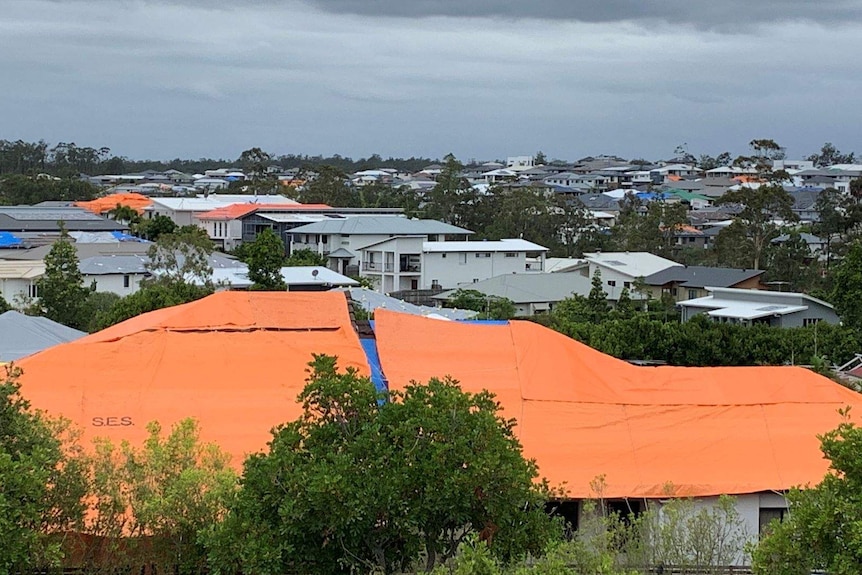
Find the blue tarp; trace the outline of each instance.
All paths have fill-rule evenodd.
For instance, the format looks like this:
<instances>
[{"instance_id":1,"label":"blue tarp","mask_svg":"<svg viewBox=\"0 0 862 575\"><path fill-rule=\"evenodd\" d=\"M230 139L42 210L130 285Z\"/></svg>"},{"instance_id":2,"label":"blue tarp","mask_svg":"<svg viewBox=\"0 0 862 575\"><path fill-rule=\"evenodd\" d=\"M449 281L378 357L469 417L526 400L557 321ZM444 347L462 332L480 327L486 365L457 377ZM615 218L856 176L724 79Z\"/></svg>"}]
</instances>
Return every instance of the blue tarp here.
<instances>
[{"instance_id":1,"label":"blue tarp","mask_svg":"<svg viewBox=\"0 0 862 575\"><path fill-rule=\"evenodd\" d=\"M125 241L140 242L144 243L146 240L118 231L112 231L111 233L113 237L120 241Z\"/></svg>"},{"instance_id":2,"label":"blue tarp","mask_svg":"<svg viewBox=\"0 0 862 575\"><path fill-rule=\"evenodd\" d=\"M16 236L8 232L0 232L0 247L6 248L9 247L21 247L23 244L22 240Z\"/></svg>"},{"instance_id":3,"label":"blue tarp","mask_svg":"<svg viewBox=\"0 0 862 575\"><path fill-rule=\"evenodd\" d=\"M379 392L388 392L388 383L383 373L379 355L376 344L376 340L372 339L360 339L361 345L365 353L371 372L371 379L376 388Z\"/></svg>"}]
</instances>

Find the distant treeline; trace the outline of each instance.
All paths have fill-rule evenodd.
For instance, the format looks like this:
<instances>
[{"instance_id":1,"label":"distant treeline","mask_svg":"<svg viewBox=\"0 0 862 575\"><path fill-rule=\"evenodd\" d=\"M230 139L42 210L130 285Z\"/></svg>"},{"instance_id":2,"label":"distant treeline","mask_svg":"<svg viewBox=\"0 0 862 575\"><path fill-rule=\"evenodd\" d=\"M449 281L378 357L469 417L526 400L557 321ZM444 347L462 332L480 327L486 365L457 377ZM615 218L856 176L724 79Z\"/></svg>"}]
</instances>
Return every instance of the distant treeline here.
<instances>
[{"instance_id":1,"label":"distant treeline","mask_svg":"<svg viewBox=\"0 0 862 575\"><path fill-rule=\"evenodd\" d=\"M108 147L92 147L63 142L52 145L42 140L35 142L0 140L0 174L20 174L31 175L43 173L61 177L72 177L81 174L96 175L132 173L148 170L163 171L173 169L188 173L201 173L207 170L222 167L243 167L239 158L233 159L214 158L159 160L135 160L113 154ZM402 158L383 158L376 154L356 160L336 154L332 156L289 154L285 155L272 155L272 165L286 169L329 165L348 173L374 168L386 167L408 172L416 172L439 160L418 157Z\"/></svg>"}]
</instances>

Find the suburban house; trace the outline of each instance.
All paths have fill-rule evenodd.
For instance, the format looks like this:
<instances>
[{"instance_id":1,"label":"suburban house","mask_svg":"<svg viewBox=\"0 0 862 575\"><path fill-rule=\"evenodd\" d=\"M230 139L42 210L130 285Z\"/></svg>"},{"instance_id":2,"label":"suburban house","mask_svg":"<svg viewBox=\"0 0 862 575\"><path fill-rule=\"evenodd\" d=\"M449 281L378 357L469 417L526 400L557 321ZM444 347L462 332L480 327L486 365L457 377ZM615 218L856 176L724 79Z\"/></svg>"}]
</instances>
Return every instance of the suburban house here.
<instances>
[{"instance_id":1,"label":"suburban house","mask_svg":"<svg viewBox=\"0 0 862 575\"><path fill-rule=\"evenodd\" d=\"M199 219L200 215L219 208L223 208L233 204L282 205L299 203L282 195L243 195L209 194L192 197L154 197L152 204L144 209L145 217L152 218L158 215L169 217L177 226L192 225L204 227Z\"/></svg>"},{"instance_id":2,"label":"suburban house","mask_svg":"<svg viewBox=\"0 0 862 575\"><path fill-rule=\"evenodd\" d=\"M378 241L359 249L361 261L360 275L370 278L378 291L385 293L409 290L435 290L453 288L487 279L496 275L542 271L547 248L522 239L505 239L497 241L451 241L427 240L420 236L396 236Z\"/></svg>"},{"instance_id":3,"label":"suburban house","mask_svg":"<svg viewBox=\"0 0 862 575\"><path fill-rule=\"evenodd\" d=\"M676 265L645 277L644 282L650 287L652 298L659 299L668 294L675 301L696 299L707 295L707 286L723 288L736 288L748 290L763 288L759 278L765 271L701 266L688 266Z\"/></svg>"},{"instance_id":4,"label":"suburban house","mask_svg":"<svg viewBox=\"0 0 862 575\"><path fill-rule=\"evenodd\" d=\"M589 294L591 287L590 279L580 274L562 273L513 273L495 276L466 286L462 289L475 290L489 297L504 298L509 300L514 304L516 317L524 317L552 311L556 304L574 294L585 296ZM448 290L432 297L435 301L445 302L452 298L458 290Z\"/></svg>"},{"instance_id":5,"label":"suburban house","mask_svg":"<svg viewBox=\"0 0 862 575\"><path fill-rule=\"evenodd\" d=\"M140 283L148 274L146 267L149 258L143 254L125 254L115 255L98 255L81 259L79 263L79 269L83 277L85 287L94 287L96 292L109 292L124 296L137 292L140 288Z\"/></svg>"},{"instance_id":6,"label":"suburban house","mask_svg":"<svg viewBox=\"0 0 862 575\"><path fill-rule=\"evenodd\" d=\"M417 279L419 272L411 270L419 263L423 241L445 241L449 239L463 239L474 232L469 230L434 220L418 220L392 215L368 215L345 217L338 216L289 229L290 252L300 249L309 249L319 254L329 257L329 268L347 275L360 274L360 264L373 274L383 273L392 274L395 270L394 261L384 270L384 259L373 260L362 255L365 248L397 237L403 241L398 250L399 274L401 270ZM372 251L396 253L392 249L386 250L379 248Z\"/></svg>"},{"instance_id":7,"label":"suburban house","mask_svg":"<svg viewBox=\"0 0 862 575\"><path fill-rule=\"evenodd\" d=\"M612 301L618 300L623 289L628 288L631 299L646 299L646 295L633 292L633 285L638 278L643 278L671 267L678 266L676 262L645 252L597 252L584 254L585 262L573 270L590 279L598 271L601 275L603 287L608 299Z\"/></svg>"},{"instance_id":8,"label":"suburban house","mask_svg":"<svg viewBox=\"0 0 862 575\"><path fill-rule=\"evenodd\" d=\"M682 321L687 321L696 315L705 314L716 321L742 324L746 325L763 324L775 327L799 327L813 325L821 321L831 324L839 324L839 318L831 304L802 293L795 293L745 289L709 287L705 289L710 295L678 302L682 312Z\"/></svg>"},{"instance_id":9,"label":"suburban house","mask_svg":"<svg viewBox=\"0 0 862 575\"><path fill-rule=\"evenodd\" d=\"M38 297L37 280L45 273L45 264L41 259L36 261L24 260L0 260L0 296L8 303L12 305Z\"/></svg>"},{"instance_id":10,"label":"suburban house","mask_svg":"<svg viewBox=\"0 0 862 575\"><path fill-rule=\"evenodd\" d=\"M807 244L811 259L817 258L821 260L825 260L827 256L827 243L826 239L820 237L809 233L804 232L799 234L801 239ZM769 242L774 245L782 245L788 242L791 238L791 234L783 234L773 239Z\"/></svg>"},{"instance_id":11,"label":"suburban house","mask_svg":"<svg viewBox=\"0 0 862 575\"><path fill-rule=\"evenodd\" d=\"M98 215L79 207L60 206L50 205L18 206L0 206L0 232L7 232L4 243L8 244L16 241L22 245L39 243L40 238L48 237L55 238L60 234L60 222L67 231L128 231L128 225Z\"/></svg>"}]
</instances>

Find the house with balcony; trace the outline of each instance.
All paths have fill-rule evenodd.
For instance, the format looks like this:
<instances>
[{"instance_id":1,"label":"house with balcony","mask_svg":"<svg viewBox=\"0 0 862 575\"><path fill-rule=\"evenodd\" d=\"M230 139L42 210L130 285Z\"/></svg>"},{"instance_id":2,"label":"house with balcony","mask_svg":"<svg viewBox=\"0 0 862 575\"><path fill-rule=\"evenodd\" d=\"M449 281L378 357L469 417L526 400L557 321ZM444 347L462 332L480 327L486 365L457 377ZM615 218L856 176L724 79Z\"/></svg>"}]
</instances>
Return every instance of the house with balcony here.
<instances>
[{"instance_id":1,"label":"house with balcony","mask_svg":"<svg viewBox=\"0 0 862 575\"><path fill-rule=\"evenodd\" d=\"M840 319L831 304L802 293L779 292L760 290L707 287L708 296L678 302L682 315L683 322L702 314L717 322L750 325L760 324L776 327L797 327L810 326L820 322L838 324Z\"/></svg>"},{"instance_id":2,"label":"house with balcony","mask_svg":"<svg viewBox=\"0 0 862 575\"><path fill-rule=\"evenodd\" d=\"M427 290L450 289L466 286L500 275L543 271L547 248L522 239L505 239L497 241L428 241L414 237L395 237L367 246L361 250L362 256L361 275L371 279L378 291L385 293L412 290Z\"/></svg>"},{"instance_id":3,"label":"house with balcony","mask_svg":"<svg viewBox=\"0 0 862 575\"><path fill-rule=\"evenodd\" d=\"M295 227L290 230L290 250L309 249L329 258L329 268L346 275L364 275L368 272L370 277L384 273L395 274L395 261L400 263L402 255L415 262L422 252L423 241L446 242L450 240L463 240L474 232L469 230L434 220L409 219L400 215L355 215L348 217L332 218ZM390 253L388 271L384 272L387 263L380 254L374 260L365 257L365 249L371 247L377 247L371 251L377 254ZM385 242L398 239L398 245L379 247ZM366 269L360 269L362 263Z\"/></svg>"}]
</instances>

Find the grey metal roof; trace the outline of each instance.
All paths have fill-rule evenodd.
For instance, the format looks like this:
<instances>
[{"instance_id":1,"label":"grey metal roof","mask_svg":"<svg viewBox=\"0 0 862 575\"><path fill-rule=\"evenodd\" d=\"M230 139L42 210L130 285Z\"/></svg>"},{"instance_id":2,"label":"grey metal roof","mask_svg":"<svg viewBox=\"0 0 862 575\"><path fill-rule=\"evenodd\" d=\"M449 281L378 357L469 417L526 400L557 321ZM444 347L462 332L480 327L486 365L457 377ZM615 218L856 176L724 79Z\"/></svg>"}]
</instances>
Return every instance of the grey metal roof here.
<instances>
[{"instance_id":1,"label":"grey metal roof","mask_svg":"<svg viewBox=\"0 0 862 575\"><path fill-rule=\"evenodd\" d=\"M33 317L24 315L16 311L8 311L0 315L0 361L6 362L16 360L55 345L75 340L86 335L86 333L63 325L43 317Z\"/></svg>"},{"instance_id":2,"label":"grey metal roof","mask_svg":"<svg viewBox=\"0 0 862 575\"><path fill-rule=\"evenodd\" d=\"M472 234L473 232L469 230L434 220L417 220L394 216L375 217L371 216L358 216L335 220L328 220L305 225L292 229L290 233L315 234L340 234L371 235L383 234L404 235L452 234Z\"/></svg>"},{"instance_id":3,"label":"grey metal roof","mask_svg":"<svg viewBox=\"0 0 862 575\"><path fill-rule=\"evenodd\" d=\"M507 298L516 304L539 303L554 303L576 294L585 296L589 294L591 287L591 279L578 273L532 273L528 274L508 274L497 276L481 281L462 286L462 289L478 291L488 296ZM437 295L434 299L448 300L457 290L450 290Z\"/></svg>"},{"instance_id":4,"label":"grey metal roof","mask_svg":"<svg viewBox=\"0 0 862 575\"><path fill-rule=\"evenodd\" d=\"M95 231L100 230L129 230L127 225L102 217L77 207L41 206L0 206L0 231L55 231L59 229L58 222L63 221L67 230Z\"/></svg>"},{"instance_id":5,"label":"grey metal roof","mask_svg":"<svg viewBox=\"0 0 862 575\"><path fill-rule=\"evenodd\" d=\"M146 264L150 259L145 255L109 255L107 256L96 256L83 259L79 263L79 269L82 274L87 275L130 274L146 274Z\"/></svg>"},{"instance_id":6,"label":"grey metal roof","mask_svg":"<svg viewBox=\"0 0 862 575\"><path fill-rule=\"evenodd\" d=\"M436 315L453 320L469 319L478 314L474 311L449 309L415 305L399 299L382 294L366 288L356 287L347 289L352 299L363 307L366 311L371 312L379 308L422 316Z\"/></svg>"},{"instance_id":7,"label":"grey metal roof","mask_svg":"<svg viewBox=\"0 0 862 575\"><path fill-rule=\"evenodd\" d=\"M747 270L743 269L697 266L674 266L645 277L645 282L649 285L657 286L664 285L670 282L680 282L681 287L703 288L707 286L714 287L727 288L749 279L760 276L764 271Z\"/></svg>"}]
</instances>

